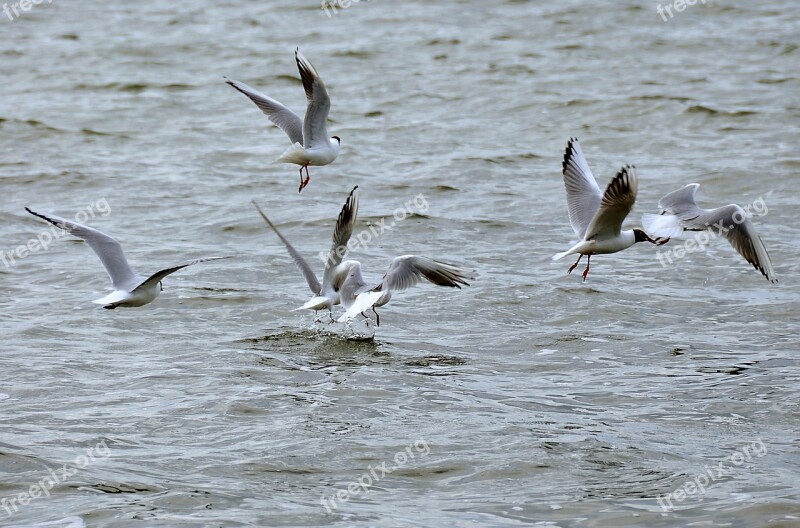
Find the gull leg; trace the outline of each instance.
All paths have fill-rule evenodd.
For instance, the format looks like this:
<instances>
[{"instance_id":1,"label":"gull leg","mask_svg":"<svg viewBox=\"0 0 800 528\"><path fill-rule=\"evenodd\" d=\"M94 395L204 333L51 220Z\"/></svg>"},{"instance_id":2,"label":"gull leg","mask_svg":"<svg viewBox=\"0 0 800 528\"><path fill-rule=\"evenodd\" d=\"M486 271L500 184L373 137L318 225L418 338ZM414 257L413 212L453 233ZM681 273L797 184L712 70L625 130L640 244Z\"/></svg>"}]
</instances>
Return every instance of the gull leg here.
<instances>
[{"instance_id":1,"label":"gull leg","mask_svg":"<svg viewBox=\"0 0 800 528\"><path fill-rule=\"evenodd\" d=\"M310 175L308 169L309 164L308 162L303 166L302 166L300 170L301 178L301 182L299 192L300 192L307 186L310 181ZM306 177L304 181L302 175L302 173L304 167L306 172Z\"/></svg>"},{"instance_id":2,"label":"gull leg","mask_svg":"<svg viewBox=\"0 0 800 528\"><path fill-rule=\"evenodd\" d=\"M330 319L329 324L334 324L336 322L332 315L332 311L329 311L329 317Z\"/></svg>"},{"instance_id":3,"label":"gull leg","mask_svg":"<svg viewBox=\"0 0 800 528\"><path fill-rule=\"evenodd\" d=\"M590 267L590 261L591 255L588 255L587 258L587 265L582 275L583 276L583 280L585 281L589 271Z\"/></svg>"},{"instance_id":4,"label":"gull leg","mask_svg":"<svg viewBox=\"0 0 800 528\"><path fill-rule=\"evenodd\" d=\"M373 313L376 315L376 326L380 327L380 317L376 310L375 309L374 305L372 308Z\"/></svg>"},{"instance_id":5,"label":"gull leg","mask_svg":"<svg viewBox=\"0 0 800 528\"><path fill-rule=\"evenodd\" d=\"M369 326L370 318L363 312L361 312L360 315L364 317L365 321L365 325L368 327Z\"/></svg>"},{"instance_id":6,"label":"gull leg","mask_svg":"<svg viewBox=\"0 0 800 528\"><path fill-rule=\"evenodd\" d=\"M576 268L583 256L583 254L580 254L578 259L568 270L568 274L572 274L570 273Z\"/></svg>"},{"instance_id":7,"label":"gull leg","mask_svg":"<svg viewBox=\"0 0 800 528\"><path fill-rule=\"evenodd\" d=\"M304 186L303 170L303 166L301 166L300 169L300 184L298 192L301 192Z\"/></svg>"}]
</instances>

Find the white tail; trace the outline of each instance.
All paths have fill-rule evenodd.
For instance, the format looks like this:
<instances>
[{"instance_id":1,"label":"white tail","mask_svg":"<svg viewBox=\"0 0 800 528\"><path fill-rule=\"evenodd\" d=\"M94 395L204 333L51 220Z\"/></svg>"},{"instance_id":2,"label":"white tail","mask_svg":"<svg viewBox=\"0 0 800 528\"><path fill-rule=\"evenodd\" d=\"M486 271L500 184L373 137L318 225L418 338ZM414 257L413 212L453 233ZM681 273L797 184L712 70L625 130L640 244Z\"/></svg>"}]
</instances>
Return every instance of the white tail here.
<instances>
[{"instance_id":1,"label":"white tail","mask_svg":"<svg viewBox=\"0 0 800 528\"><path fill-rule=\"evenodd\" d=\"M645 214L642 217L642 226L644 230L648 235L663 238L670 238L679 236L683 233L683 229L681 225L681 221L678 216L666 214L665 215Z\"/></svg>"},{"instance_id":2,"label":"white tail","mask_svg":"<svg viewBox=\"0 0 800 528\"><path fill-rule=\"evenodd\" d=\"M360 313L370 308L379 301L385 292L379 291L373 291L367 292L358 295L353 304L337 321L341 323L354 318Z\"/></svg>"},{"instance_id":3,"label":"white tail","mask_svg":"<svg viewBox=\"0 0 800 528\"><path fill-rule=\"evenodd\" d=\"M274 163L291 163L299 165L304 165L308 161L303 146L299 143L295 143L285 151Z\"/></svg>"},{"instance_id":4,"label":"white tail","mask_svg":"<svg viewBox=\"0 0 800 528\"><path fill-rule=\"evenodd\" d=\"M294 311L299 311L307 309L314 310L319 310L331 307L331 301L328 297L322 296L315 296L307 302L302 306L293 310Z\"/></svg>"}]
</instances>

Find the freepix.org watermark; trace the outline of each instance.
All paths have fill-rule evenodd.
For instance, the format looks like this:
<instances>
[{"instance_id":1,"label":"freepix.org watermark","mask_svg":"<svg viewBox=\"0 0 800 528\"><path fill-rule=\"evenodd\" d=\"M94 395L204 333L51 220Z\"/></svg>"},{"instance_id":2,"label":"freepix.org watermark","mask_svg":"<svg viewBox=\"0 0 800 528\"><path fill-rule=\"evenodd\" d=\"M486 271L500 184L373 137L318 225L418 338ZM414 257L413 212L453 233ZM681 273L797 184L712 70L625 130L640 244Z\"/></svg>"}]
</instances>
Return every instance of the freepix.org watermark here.
<instances>
[{"instance_id":1,"label":"freepix.org watermark","mask_svg":"<svg viewBox=\"0 0 800 528\"><path fill-rule=\"evenodd\" d=\"M351 237L346 246L340 246L336 248L335 255L342 259L351 251L357 248L362 249L366 249L373 240L378 238L385 232L394 228L396 225L415 213L424 213L429 209L429 205L424 195L421 193L407 201L402 207L398 207L393 213L394 220L387 224L386 222L387 218L381 218L379 222ZM320 260L327 266L329 258L334 257L330 253L320 252L319 255Z\"/></svg>"},{"instance_id":2,"label":"freepix.org watermark","mask_svg":"<svg viewBox=\"0 0 800 528\"><path fill-rule=\"evenodd\" d=\"M320 501L328 513L332 513L342 503L346 502L362 493L369 493L369 488L394 471L403 467L410 462L415 460L417 455L424 457L430 453L430 449L425 440L421 439L409 445L403 450L396 453L393 458L394 465L388 466L389 462L385 461L376 467L368 466L368 471L351 483L347 487L333 494L329 498L321 497Z\"/></svg>"},{"instance_id":3,"label":"freepix.org watermark","mask_svg":"<svg viewBox=\"0 0 800 528\"><path fill-rule=\"evenodd\" d=\"M688 498L703 495L711 484L732 474L735 467L739 467L746 462L752 461L753 457L762 458L767 452L767 447L759 437L758 439L743 447L713 467L705 466L706 471L686 481L684 485L668 494L659 496L657 500L663 511L670 511L674 508L673 501L680 503Z\"/></svg>"},{"instance_id":4,"label":"freepix.org watermark","mask_svg":"<svg viewBox=\"0 0 800 528\"><path fill-rule=\"evenodd\" d=\"M72 462L63 464L60 468L48 468L49 473L43 477L36 483L29 486L28 490L11 497L0 498L0 511L7 514L5 518L9 518L18 512L21 506L27 506L31 501L43 497L49 497L51 489L57 484L63 484L72 478L81 470L96 462L98 458L107 458L111 452L104 439L94 446L86 449L86 454L77 455Z\"/></svg>"},{"instance_id":5,"label":"freepix.org watermark","mask_svg":"<svg viewBox=\"0 0 800 528\"><path fill-rule=\"evenodd\" d=\"M325 11L326 14L330 19L333 15L338 14L338 8L345 9L349 8L354 4L359 3L364 0L321 0L321 9Z\"/></svg>"},{"instance_id":6,"label":"freepix.org watermark","mask_svg":"<svg viewBox=\"0 0 800 528\"><path fill-rule=\"evenodd\" d=\"M55 240L68 235L67 232L52 225L48 230L42 231L37 237L29 239L26 243L9 252L0 251L0 261L8 268L14 266L17 260L21 260L30 255L42 251L47 251L51 243ZM107 216L111 213L111 209L106 199L102 198L95 203L88 206L83 210L79 211L74 218L76 223L84 224L90 219L94 219L98 213Z\"/></svg>"},{"instance_id":7,"label":"freepix.org watermark","mask_svg":"<svg viewBox=\"0 0 800 528\"><path fill-rule=\"evenodd\" d=\"M25 12L29 11L34 5L38 5L46 1L49 5L53 0L20 0L19 2L15 2L10 4L4 2L2 9L4 14L8 17L11 22L22 16L20 11Z\"/></svg>"},{"instance_id":8,"label":"freepix.org watermark","mask_svg":"<svg viewBox=\"0 0 800 528\"><path fill-rule=\"evenodd\" d=\"M663 268L673 264L674 260L679 260L691 253L704 251L709 243L726 234L752 216L763 216L767 215L769 211L766 203L763 198L759 198L752 203L743 207L744 213L743 215L738 212L733 215L732 219L733 223L726 226L724 220L708 226L708 229L699 232L693 238L686 240L681 244L664 251L658 250L656 255Z\"/></svg>"},{"instance_id":9,"label":"freepix.org watermark","mask_svg":"<svg viewBox=\"0 0 800 528\"><path fill-rule=\"evenodd\" d=\"M706 6L707 0L674 0L674 1L663 6L659 3L656 10L661 17L663 21L667 22L674 17L673 10L678 13L683 12L687 6L694 6L699 2Z\"/></svg>"}]
</instances>

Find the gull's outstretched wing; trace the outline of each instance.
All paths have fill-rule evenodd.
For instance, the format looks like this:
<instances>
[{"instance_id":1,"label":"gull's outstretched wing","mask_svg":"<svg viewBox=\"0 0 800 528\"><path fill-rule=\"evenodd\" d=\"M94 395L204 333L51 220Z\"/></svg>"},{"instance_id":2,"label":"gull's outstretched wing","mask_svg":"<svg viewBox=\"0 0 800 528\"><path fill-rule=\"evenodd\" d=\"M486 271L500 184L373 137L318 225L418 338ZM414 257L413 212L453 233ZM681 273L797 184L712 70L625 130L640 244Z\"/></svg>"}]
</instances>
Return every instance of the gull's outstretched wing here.
<instances>
[{"instance_id":1,"label":"gull's outstretched wing","mask_svg":"<svg viewBox=\"0 0 800 528\"><path fill-rule=\"evenodd\" d=\"M303 84L308 104L303 125L304 148L308 149L316 145L327 145L330 140L327 130L327 120L331 104L326 88L321 78L311 63L300 53L298 47L295 54L298 68Z\"/></svg>"},{"instance_id":2,"label":"gull's outstretched wing","mask_svg":"<svg viewBox=\"0 0 800 528\"><path fill-rule=\"evenodd\" d=\"M417 284L420 280L425 279L438 286L454 287L460 289L462 285L468 286L466 279L471 278L468 272L454 265L434 260L426 257L411 255L396 257L391 263L379 286L374 289L378 291L400 291L405 290Z\"/></svg>"},{"instance_id":3,"label":"gull's outstretched wing","mask_svg":"<svg viewBox=\"0 0 800 528\"><path fill-rule=\"evenodd\" d=\"M602 194L584 156L577 138L569 138L562 164L562 172L567 194L567 199L570 222L576 234L582 239L590 223L598 209L602 198Z\"/></svg>"},{"instance_id":4,"label":"gull's outstretched wing","mask_svg":"<svg viewBox=\"0 0 800 528\"><path fill-rule=\"evenodd\" d=\"M637 193L637 179L634 166L628 165L621 169L608 185L595 215L588 227L584 239L589 240L598 236L612 237L619 234L624 220L631 210L635 202Z\"/></svg>"},{"instance_id":5,"label":"gull's outstretched wing","mask_svg":"<svg viewBox=\"0 0 800 528\"><path fill-rule=\"evenodd\" d=\"M744 210L735 203L714 209L696 209L701 213L692 219L682 220L681 224L685 230L693 231L714 230L724 235L733 248L768 280L773 283L777 282L771 260L763 243L756 231L754 226Z\"/></svg>"},{"instance_id":6,"label":"gull's outstretched wing","mask_svg":"<svg viewBox=\"0 0 800 528\"><path fill-rule=\"evenodd\" d=\"M289 242L272 223L254 200L253 203L259 213L269 226L283 243L292 259L303 275L314 296L321 295L321 286L315 274L307 262L293 247Z\"/></svg>"},{"instance_id":7,"label":"gull's outstretched wing","mask_svg":"<svg viewBox=\"0 0 800 528\"><path fill-rule=\"evenodd\" d=\"M357 190L359 186L355 186L351 191L337 219L332 238L332 245L325 264L325 268L323 276L322 291L327 293L328 291L333 289L332 282L336 267L341 263L343 258L347 252L347 245L352 234L354 225L357 218L359 201Z\"/></svg>"},{"instance_id":8,"label":"gull's outstretched wing","mask_svg":"<svg viewBox=\"0 0 800 528\"><path fill-rule=\"evenodd\" d=\"M197 259L172 267L161 270L152 275L136 287L132 292L134 292L141 288L146 288L155 285L169 275L184 268L194 264L204 262L229 258L230 257L210 257Z\"/></svg>"},{"instance_id":9,"label":"gull's outstretched wing","mask_svg":"<svg viewBox=\"0 0 800 528\"><path fill-rule=\"evenodd\" d=\"M100 259L112 281L115 288L126 290L132 288L141 281L142 277L138 276L130 267L119 243L111 237L93 228L64 219L56 216L37 213L26 207L25 210L31 214L40 218L73 235L82 239L90 246Z\"/></svg>"},{"instance_id":10,"label":"gull's outstretched wing","mask_svg":"<svg viewBox=\"0 0 800 528\"><path fill-rule=\"evenodd\" d=\"M293 144L297 143L304 144L303 131L303 122L294 112L279 102L254 89L246 84L241 82L225 78L226 83L245 95L253 101L269 119L273 123L283 130L289 138Z\"/></svg>"}]
</instances>

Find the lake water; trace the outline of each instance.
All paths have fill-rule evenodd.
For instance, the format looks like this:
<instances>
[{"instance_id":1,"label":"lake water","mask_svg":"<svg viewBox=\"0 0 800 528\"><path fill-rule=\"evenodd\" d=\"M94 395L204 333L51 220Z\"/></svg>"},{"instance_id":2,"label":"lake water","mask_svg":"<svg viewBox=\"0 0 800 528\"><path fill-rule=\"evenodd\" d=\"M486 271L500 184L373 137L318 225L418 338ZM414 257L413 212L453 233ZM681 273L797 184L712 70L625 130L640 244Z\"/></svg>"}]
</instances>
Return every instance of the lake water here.
<instances>
[{"instance_id":1,"label":"lake water","mask_svg":"<svg viewBox=\"0 0 800 528\"><path fill-rule=\"evenodd\" d=\"M170 526L536 526L563 527L800 526L798 367L800 152L800 3L708 0L659 16L656 0L532 2L495 0L358 2L327 16L317 1L102 2L53 0L0 16L0 249L6 255L48 229L23 207L69 217L88 210L90 224L120 239L133 266L144 274L193 257L234 255L228 260L199 264L167 278L160 298L143 308L106 311L89 301L104 295L109 281L89 247L68 235L0 270L0 526ZM769 211L752 219L774 262L779 284L769 284L722 239L663 266L649 243L595 259L586 283L550 257L572 245L560 162L569 136L577 136L602 187L625 162L639 168L639 200L626 225L635 226L664 193L698 181L702 206L763 202ZM463 264L477 272L471 287L456 292L424 284L397 296L381 312L381 326L359 341L294 309L310 298L302 276L249 202L255 199L318 271L345 196L357 184L362 195L357 232L385 221L395 225L352 256L362 261L367 281L379 280L392 257L412 253ZM329 131L342 137L342 154L333 165L311 168L311 184L299 195L297 167L270 163L289 145L248 100L224 84L223 75L249 83L300 112L306 105L292 55L296 46L316 65L332 97ZM398 222L392 214L420 194L428 206Z\"/></svg>"}]
</instances>

